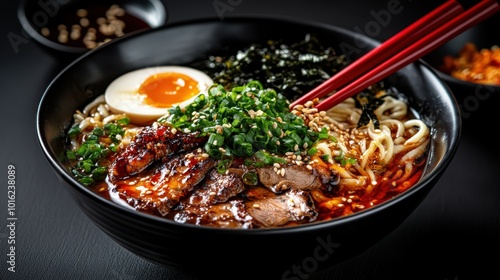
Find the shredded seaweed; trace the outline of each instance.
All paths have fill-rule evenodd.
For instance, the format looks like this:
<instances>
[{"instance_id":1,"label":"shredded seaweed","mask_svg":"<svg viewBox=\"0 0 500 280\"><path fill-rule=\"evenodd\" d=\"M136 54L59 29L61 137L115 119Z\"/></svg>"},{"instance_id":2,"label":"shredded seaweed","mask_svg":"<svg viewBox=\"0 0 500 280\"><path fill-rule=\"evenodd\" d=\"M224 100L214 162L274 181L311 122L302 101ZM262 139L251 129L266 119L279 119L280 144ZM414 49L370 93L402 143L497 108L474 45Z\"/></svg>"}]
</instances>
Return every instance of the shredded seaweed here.
<instances>
[{"instance_id":1,"label":"shredded seaweed","mask_svg":"<svg viewBox=\"0 0 500 280\"><path fill-rule=\"evenodd\" d=\"M269 40L264 43L254 43L232 54L225 56L210 56L208 60L197 63L196 67L207 72L213 78L215 83L224 85L228 90L236 86L241 86L255 80L260 81L265 88L272 88L281 93L289 100L293 100L306 93L329 78L348 64L345 57L336 53L333 48L321 45L315 36L308 34L301 41L288 44L280 40Z\"/></svg>"}]
</instances>

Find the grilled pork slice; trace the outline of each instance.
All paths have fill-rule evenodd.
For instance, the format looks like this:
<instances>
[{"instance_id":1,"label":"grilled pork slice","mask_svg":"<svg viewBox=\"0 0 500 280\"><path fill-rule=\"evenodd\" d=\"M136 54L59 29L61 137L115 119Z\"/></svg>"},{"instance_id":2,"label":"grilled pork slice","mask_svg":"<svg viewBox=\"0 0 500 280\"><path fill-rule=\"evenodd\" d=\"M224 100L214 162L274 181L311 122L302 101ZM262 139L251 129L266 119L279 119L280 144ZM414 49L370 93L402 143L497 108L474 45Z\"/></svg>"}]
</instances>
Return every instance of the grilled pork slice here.
<instances>
[{"instance_id":1,"label":"grilled pork slice","mask_svg":"<svg viewBox=\"0 0 500 280\"><path fill-rule=\"evenodd\" d=\"M307 191L292 189L282 194L277 195L263 188L254 188L246 194L251 201L246 202L246 208L250 216L252 216L254 227L276 227L293 224L299 224L303 222L310 222L315 221L318 215L313 200Z\"/></svg>"},{"instance_id":2,"label":"grilled pork slice","mask_svg":"<svg viewBox=\"0 0 500 280\"><path fill-rule=\"evenodd\" d=\"M220 174L216 169L212 169L204 181L189 197L189 204L201 206L207 206L227 201L231 198L244 191L245 189L244 185L240 177L235 174Z\"/></svg>"},{"instance_id":3,"label":"grilled pork slice","mask_svg":"<svg viewBox=\"0 0 500 280\"><path fill-rule=\"evenodd\" d=\"M326 167L317 164L311 169L309 169L303 165L288 164L280 168L276 169L272 166L264 167L256 169L260 182L270 190L276 193L279 193L285 190L291 189L306 190L318 190L326 187L330 187L331 182L334 182L333 177L333 173Z\"/></svg>"},{"instance_id":4,"label":"grilled pork slice","mask_svg":"<svg viewBox=\"0 0 500 280\"><path fill-rule=\"evenodd\" d=\"M115 184L115 189L124 200L135 209L152 213L158 213L163 216L167 215L174 206L184 197L194 189L194 188L216 164L216 160L209 157L199 148L191 152L176 154L172 156L167 160L156 168L149 172L145 172L130 178L120 181Z\"/></svg>"},{"instance_id":5,"label":"grilled pork slice","mask_svg":"<svg viewBox=\"0 0 500 280\"><path fill-rule=\"evenodd\" d=\"M244 202L240 200L234 200L216 205L203 206L188 204L182 204L182 209L176 213L173 219L180 223L188 223L203 226L207 226L223 228L238 228L249 229L253 227L252 221L253 219L246 210Z\"/></svg>"},{"instance_id":6,"label":"grilled pork slice","mask_svg":"<svg viewBox=\"0 0 500 280\"><path fill-rule=\"evenodd\" d=\"M108 173L109 180L113 183L139 173L143 171L155 161L174 153L191 150L202 146L206 141L208 137L199 137L197 132L188 134L176 131L170 126L157 123L142 129L134 138L132 142L123 150L119 152L111 164Z\"/></svg>"},{"instance_id":7,"label":"grilled pork slice","mask_svg":"<svg viewBox=\"0 0 500 280\"><path fill-rule=\"evenodd\" d=\"M190 195L183 200L177 210L179 211L174 217L175 222L188 223L199 225L227 228L252 228L252 217L246 212L244 203L240 200L235 199L230 202L226 202L245 190L244 185L240 177L235 174L220 174L214 167L205 178Z\"/></svg>"},{"instance_id":8,"label":"grilled pork slice","mask_svg":"<svg viewBox=\"0 0 500 280\"><path fill-rule=\"evenodd\" d=\"M306 191L296 190L290 190L285 193L278 195L262 187L252 187L243 193L249 200L232 199L228 202L211 205L198 205L187 202L183 202L176 209L174 220L181 223L188 223L205 226L211 226L229 228L252 228L275 227L314 221L318 214L315 209L313 201Z\"/></svg>"}]
</instances>

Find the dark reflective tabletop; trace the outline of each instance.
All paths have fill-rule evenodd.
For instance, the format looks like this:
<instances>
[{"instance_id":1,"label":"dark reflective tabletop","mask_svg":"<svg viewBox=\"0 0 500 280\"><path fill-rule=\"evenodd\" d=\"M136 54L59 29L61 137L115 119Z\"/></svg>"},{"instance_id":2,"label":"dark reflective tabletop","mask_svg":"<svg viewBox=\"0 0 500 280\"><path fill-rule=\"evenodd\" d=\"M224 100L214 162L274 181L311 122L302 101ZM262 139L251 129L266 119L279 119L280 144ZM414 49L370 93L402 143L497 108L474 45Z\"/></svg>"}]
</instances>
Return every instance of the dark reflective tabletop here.
<instances>
[{"instance_id":1,"label":"dark reflective tabletop","mask_svg":"<svg viewBox=\"0 0 500 280\"><path fill-rule=\"evenodd\" d=\"M33 40L25 36L16 15L18 1L8 0L2 3L0 34L1 108L0 112L3 125L0 141L1 157L0 202L3 224L0 231L0 279L163 279L196 280L145 261L124 249L109 238L83 214L63 186L62 180L54 173L43 155L36 138L35 119L38 102L48 84L70 61L45 51ZM305 279L438 279L442 280L485 279L497 278L500 247L500 187L494 176L500 169L499 157L500 153L496 147L497 138L493 136L497 123L493 107L485 104L498 102L500 98L493 96L485 100L478 100L465 119L460 147L452 163L437 185L423 202L401 226L375 246L357 257L324 271L320 271ZM378 40L382 40L396 33L439 3L405 0L351 1L293 0L283 1L245 0L185 1L165 0L169 23L202 17L216 16L223 20L225 16L252 15L280 15L333 24L363 33ZM8 171L14 167L16 177L15 205L9 205L8 190ZM10 249L15 239L15 272L9 271ZM15 228L11 227L7 209L11 206L15 206Z\"/></svg>"}]
</instances>

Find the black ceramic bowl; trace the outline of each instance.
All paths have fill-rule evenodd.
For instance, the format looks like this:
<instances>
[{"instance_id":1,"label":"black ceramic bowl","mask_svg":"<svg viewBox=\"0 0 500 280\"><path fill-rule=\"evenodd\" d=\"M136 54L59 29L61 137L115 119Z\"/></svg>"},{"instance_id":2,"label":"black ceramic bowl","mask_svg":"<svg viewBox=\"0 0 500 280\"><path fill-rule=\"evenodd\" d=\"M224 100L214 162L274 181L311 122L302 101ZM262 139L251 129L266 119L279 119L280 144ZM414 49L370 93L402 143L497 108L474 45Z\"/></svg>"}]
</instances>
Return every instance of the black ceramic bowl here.
<instances>
[{"instance_id":1,"label":"black ceramic bowl","mask_svg":"<svg viewBox=\"0 0 500 280\"><path fill-rule=\"evenodd\" d=\"M76 40L68 39L68 43L59 42L52 29L50 37L42 34L41 30L45 27L53 27L61 23L73 22L77 10L83 8L87 10L88 14L85 18L92 20L89 26L98 26L93 20L93 16L98 17L106 18L105 10L113 5L117 4L124 9L127 14L133 17L133 21L127 21L129 33L133 33L143 31L152 28L156 28L165 24L167 16L167 13L161 0L126 0L122 1L110 0L83 0L51 1L21 0L18 9L18 18L24 30L34 39L45 47L60 53L77 54L81 54L89 50L86 46L77 46L74 42L80 42L84 36L83 34ZM147 26L132 23L140 21ZM66 27L71 32L71 26ZM122 17L120 19L126 19Z\"/></svg>"},{"instance_id":2,"label":"black ceramic bowl","mask_svg":"<svg viewBox=\"0 0 500 280\"><path fill-rule=\"evenodd\" d=\"M364 251L382 239L400 225L421 202L435 185L451 161L458 147L461 127L457 104L450 91L429 67L421 63L415 63L390 76L387 81L407 95L413 106L432 129L432 152L422 179L411 189L389 201L365 211L340 219L297 227L287 228L242 230L211 228L179 223L130 210L100 197L76 181L64 165L64 136L72 121L73 113L102 93L108 84L119 75L137 68L166 64L187 64L228 48L236 50L255 42L271 38L298 41L307 33L316 34L322 43L335 47L341 54L341 46L349 46L357 56L378 44L374 41L334 26L301 22L285 19L251 18L227 19L222 22L217 19L209 19L171 25L118 40L83 55L63 70L50 84L42 97L37 114L37 130L41 147L50 164L65 181L64 188L70 191L76 202L92 221L114 240L140 257L175 270L213 279L229 278L236 279L267 276L264 279L298 279L296 268L306 274L337 264ZM363 47L357 46L356 42L363 42Z\"/></svg>"},{"instance_id":3,"label":"black ceramic bowl","mask_svg":"<svg viewBox=\"0 0 500 280\"><path fill-rule=\"evenodd\" d=\"M497 30L500 25L500 14L498 13L462 33L425 56L423 60L433 67L440 78L446 82L454 94L461 110L463 119L473 122L492 116L495 110L495 106L500 100L500 85L487 85L475 83L458 79L440 70L443 64L443 60L445 56L450 55L455 57L458 56L459 52L467 42L471 42L475 44L478 49L486 48L490 48L495 45L500 45L500 39Z\"/></svg>"}]
</instances>

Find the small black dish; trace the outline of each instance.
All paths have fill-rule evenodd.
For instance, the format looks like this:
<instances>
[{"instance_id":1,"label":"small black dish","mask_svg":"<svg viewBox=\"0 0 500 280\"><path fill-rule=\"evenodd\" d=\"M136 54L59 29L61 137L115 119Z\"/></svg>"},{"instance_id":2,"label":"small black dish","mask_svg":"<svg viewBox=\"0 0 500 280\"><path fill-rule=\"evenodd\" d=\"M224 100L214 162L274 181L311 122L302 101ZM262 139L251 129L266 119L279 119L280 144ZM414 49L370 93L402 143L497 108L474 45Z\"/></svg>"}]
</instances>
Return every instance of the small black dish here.
<instances>
[{"instance_id":1,"label":"small black dish","mask_svg":"<svg viewBox=\"0 0 500 280\"><path fill-rule=\"evenodd\" d=\"M143 31L164 25L167 18L167 12L161 0L126 0L122 1L110 0L80 0L60 1L44 1L22 0L17 11L19 20L25 31L34 39L45 47L58 53L73 54L82 54L96 47L101 43L129 34ZM99 28L102 24L107 26L107 32L102 32ZM95 35L92 40L92 31Z\"/></svg>"},{"instance_id":2,"label":"small black dish","mask_svg":"<svg viewBox=\"0 0 500 280\"><path fill-rule=\"evenodd\" d=\"M474 122L475 127L478 123L475 121L487 119L492 116L496 105L500 100L500 85L487 85L461 80L441 71L443 63L444 57L448 55L456 57L467 42L474 43L478 50L483 49L488 49L495 45L500 45L500 38L497 33L498 26L500 26L500 14L496 14L462 33L425 56L423 60L433 67L438 75L451 89L460 107L462 118L467 122Z\"/></svg>"}]
</instances>

